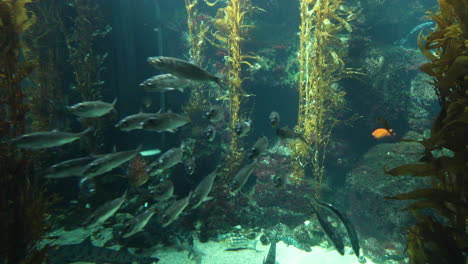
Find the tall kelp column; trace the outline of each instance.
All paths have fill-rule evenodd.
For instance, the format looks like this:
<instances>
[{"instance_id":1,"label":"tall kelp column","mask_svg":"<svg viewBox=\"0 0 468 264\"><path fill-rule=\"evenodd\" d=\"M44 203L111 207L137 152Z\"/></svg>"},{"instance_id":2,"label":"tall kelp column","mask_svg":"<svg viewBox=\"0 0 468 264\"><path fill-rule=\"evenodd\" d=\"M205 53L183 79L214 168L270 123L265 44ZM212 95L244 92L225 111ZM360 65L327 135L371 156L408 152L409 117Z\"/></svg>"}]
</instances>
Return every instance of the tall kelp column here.
<instances>
[{"instance_id":1,"label":"tall kelp column","mask_svg":"<svg viewBox=\"0 0 468 264\"><path fill-rule=\"evenodd\" d=\"M406 235L408 243L408 254L412 264L426 263L431 264L465 264L468 251L468 170L468 42L468 0L439 0L439 9L437 13L429 12L429 17L437 23L437 28L426 36L420 35L418 41L419 46L422 52L431 62L421 65L421 70L432 77L435 90L438 96L441 108L441 112L432 125L430 137L418 142L424 146L425 152L421 163L404 165L391 170L386 173L395 176L412 175L416 177L431 177L431 187L418 189L408 193L396 195L393 199L406 200L416 200L405 209L412 211L416 218L416 224L410 227Z\"/></svg>"},{"instance_id":2,"label":"tall kelp column","mask_svg":"<svg viewBox=\"0 0 468 264\"><path fill-rule=\"evenodd\" d=\"M241 50L241 42L248 32L248 28L253 26L245 24L245 15L255 9L251 4L250 0L231 0L225 8L220 8L214 22L215 26L218 30L215 35L215 38L222 43L219 47L224 46L228 55L224 57L227 70L227 85L229 89L228 94L217 100L227 100L229 104L230 118L229 126L230 134L230 152L227 161L228 169L237 167L242 159L242 153L239 147L239 139L235 133L235 126L240 122L240 114L241 98L248 95L242 89L242 84L243 80L241 74L241 63L249 64L245 59L254 57L243 54Z\"/></svg>"},{"instance_id":3,"label":"tall kelp column","mask_svg":"<svg viewBox=\"0 0 468 264\"><path fill-rule=\"evenodd\" d=\"M197 65L202 65L206 62L203 53L206 48L206 43L205 39L209 28L208 24L201 20L197 19L198 14L199 0L185 0L185 4L187 13L188 37L189 47L189 57L192 62ZM206 91L204 82L194 84L193 88L189 90L191 91L189 103L184 107L190 114L197 110L202 110L201 108L206 106L209 102L205 92ZM215 5L205 1L209 5Z\"/></svg>"},{"instance_id":4,"label":"tall kelp column","mask_svg":"<svg viewBox=\"0 0 468 264\"><path fill-rule=\"evenodd\" d=\"M344 39L340 38L339 34L346 31L350 33L352 29L348 22L354 17L351 13L343 10L342 1L332 0L300 0L300 48L298 56L300 70L299 83L299 100L298 123L296 127L296 132L300 133L305 139L310 140L310 146L298 140L292 144L294 164L293 181L300 182L304 175L304 166L312 164L314 171L316 195L318 196L325 171L324 164L326 151L330 138L332 130L339 121L336 115L344 106L344 93L336 83L347 74L353 73L350 69L346 69L343 60L347 54L347 45Z\"/></svg>"},{"instance_id":5,"label":"tall kelp column","mask_svg":"<svg viewBox=\"0 0 468 264\"><path fill-rule=\"evenodd\" d=\"M22 55L24 44L21 40L22 35L35 23L35 15L28 11L25 5L33 0L1 0L0 5L0 137L0 196L0 255L1 263L8 264L41 263L44 258L45 250L37 247L37 243L41 240L47 229L46 213L50 205L49 201L43 194L43 189L37 186L29 171L31 161L29 152L16 149L3 142L13 137L26 133L26 116L30 107L26 102L26 96L24 92L23 82L37 66L37 62L33 60L22 60Z\"/></svg>"}]
</instances>

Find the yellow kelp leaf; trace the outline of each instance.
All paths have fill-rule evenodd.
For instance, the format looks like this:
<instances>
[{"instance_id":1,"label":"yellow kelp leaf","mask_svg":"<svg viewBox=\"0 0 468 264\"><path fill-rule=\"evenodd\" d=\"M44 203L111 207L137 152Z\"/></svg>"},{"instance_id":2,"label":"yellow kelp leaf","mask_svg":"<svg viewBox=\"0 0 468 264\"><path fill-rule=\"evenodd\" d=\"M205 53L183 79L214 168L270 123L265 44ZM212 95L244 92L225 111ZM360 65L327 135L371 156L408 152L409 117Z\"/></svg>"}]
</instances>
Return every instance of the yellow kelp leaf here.
<instances>
[{"instance_id":1,"label":"yellow kelp leaf","mask_svg":"<svg viewBox=\"0 0 468 264\"><path fill-rule=\"evenodd\" d=\"M434 54L427 49L426 48L422 41L423 37L422 32L422 30L419 34L417 41L418 46L421 51L425 57L432 61L436 60L437 58Z\"/></svg>"},{"instance_id":2,"label":"yellow kelp leaf","mask_svg":"<svg viewBox=\"0 0 468 264\"><path fill-rule=\"evenodd\" d=\"M17 31L18 33L22 33L35 23L37 17L33 14L35 13L30 12L26 9L25 5L29 3L32 3L33 0L15 0L14 2L13 0L15 17L17 27ZM29 13L32 15L28 16L28 14Z\"/></svg>"},{"instance_id":3,"label":"yellow kelp leaf","mask_svg":"<svg viewBox=\"0 0 468 264\"><path fill-rule=\"evenodd\" d=\"M204 1L207 5L211 7L215 5L220 1L218 0L214 1L216 2L211 3L207 0L204 0Z\"/></svg>"}]
</instances>

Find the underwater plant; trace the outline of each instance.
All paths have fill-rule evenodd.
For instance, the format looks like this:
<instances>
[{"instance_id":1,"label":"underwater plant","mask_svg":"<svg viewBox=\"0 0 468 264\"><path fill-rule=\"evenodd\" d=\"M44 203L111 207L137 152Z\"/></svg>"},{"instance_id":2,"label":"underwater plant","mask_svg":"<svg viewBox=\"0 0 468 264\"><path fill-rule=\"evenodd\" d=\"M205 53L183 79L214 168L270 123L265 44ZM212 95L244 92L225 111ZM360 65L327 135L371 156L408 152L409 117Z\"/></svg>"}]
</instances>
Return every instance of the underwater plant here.
<instances>
[{"instance_id":1,"label":"underwater plant","mask_svg":"<svg viewBox=\"0 0 468 264\"><path fill-rule=\"evenodd\" d=\"M343 60L347 54L347 43L338 35L345 31L351 33L352 29L349 23L354 17L352 12L346 10L342 5L342 1L330 0L323 1L309 0L301 0L300 5L300 13L301 19L299 39L300 43L298 55L299 65L299 100L298 123L295 130L306 139L315 138L308 144L298 140L292 144L294 164L293 168L295 181L299 183L304 176L304 166L311 163L314 169L316 197L320 195L320 188L325 172L324 166L326 150L331 137L332 130L339 121L335 114L344 108L345 104L344 97L346 93L338 88L337 82L347 75L353 74L356 72L346 68Z\"/></svg>"},{"instance_id":2,"label":"underwater plant","mask_svg":"<svg viewBox=\"0 0 468 264\"><path fill-rule=\"evenodd\" d=\"M387 199L408 200L416 200L403 210L412 210L417 222L407 230L408 252L410 263L436 263L440 264L449 263L466 263L467 246L468 192L467 175L468 153L468 92L468 0L439 0L439 9L437 13L429 11L428 16L438 24L434 31L429 32L428 36L419 35L418 44L421 52L431 61L422 65L420 69L432 78L432 84L437 94L441 108L440 114L433 122L429 138L419 141L413 141L421 144L425 150L420 163L403 165L385 172L393 176L411 175L415 177L429 177L431 181L431 187L416 189L408 193L396 195Z\"/></svg>"},{"instance_id":3,"label":"underwater plant","mask_svg":"<svg viewBox=\"0 0 468 264\"><path fill-rule=\"evenodd\" d=\"M72 8L75 13L72 21L59 20L59 25L65 40L68 52L68 62L71 66L74 79L74 84L72 89L78 91L81 97L81 101L91 101L100 100L102 97L104 81L102 79L102 72L106 69L105 64L108 53L100 53L96 47L97 40L106 36L113 29L108 25L106 26L101 13L100 6L95 1L87 0L68 0L68 6ZM105 142L105 128L104 119L88 119L83 121L86 127L93 127L95 136L91 138L86 138L86 146L90 152L98 153L103 145L101 143ZM69 21L74 26L68 27Z\"/></svg>"},{"instance_id":4,"label":"underwater plant","mask_svg":"<svg viewBox=\"0 0 468 264\"><path fill-rule=\"evenodd\" d=\"M0 258L2 263L11 264L43 263L48 247L42 248L37 245L46 233L49 226L46 214L54 200L44 195L44 189L38 185L30 173L31 157L29 151L19 150L8 145L2 140L12 137L21 135L26 132L26 116L30 108L26 101L23 84L23 80L30 75L37 66L36 59L23 60L21 55L25 52L25 45L21 39L21 35L25 33L36 21L36 16L25 7L33 0L1 0L0 5L0 65L0 135L2 139L0 147Z\"/></svg>"},{"instance_id":5,"label":"underwater plant","mask_svg":"<svg viewBox=\"0 0 468 264\"><path fill-rule=\"evenodd\" d=\"M219 47L225 47L227 55L224 58L226 62L227 74L227 85L229 89L228 94L218 99L219 100L223 99L228 101L230 114L229 130L230 130L230 140L229 147L230 151L226 163L230 172L239 165L244 153L240 152L239 142L239 138L235 133L235 127L240 121L241 107L241 98L248 96L242 89L243 78L242 77L242 64L252 65L246 59L251 59L256 57L243 54L241 48L241 42L245 37L248 32L248 28L254 27L245 23L245 15L256 9L252 5L250 0L233 0L228 3L226 7L218 9L217 15L214 21L215 26L218 30L214 35L217 40L223 44L214 44Z\"/></svg>"}]
</instances>

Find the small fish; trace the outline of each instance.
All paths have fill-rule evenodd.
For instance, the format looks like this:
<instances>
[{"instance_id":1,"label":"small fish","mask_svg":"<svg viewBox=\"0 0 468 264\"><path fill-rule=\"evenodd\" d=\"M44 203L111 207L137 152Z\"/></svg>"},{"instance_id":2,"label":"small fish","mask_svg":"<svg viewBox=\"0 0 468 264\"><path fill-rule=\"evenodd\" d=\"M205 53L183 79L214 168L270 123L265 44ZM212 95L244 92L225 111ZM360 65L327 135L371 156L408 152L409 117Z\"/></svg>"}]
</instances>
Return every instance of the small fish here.
<instances>
[{"instance_id":1,"label":"small fish","mask_svg":"<svg viewBox=\"0 0 468 264\"><path fill-rule=\"evenodd\" d=\"M110 171L115 168L132 159L140 152L141 146L136 149L136 150L117 152L106 154L101 156L92 162L88 164L83 172L84 179L90 179Z\"/></svg>"},{"instance_id":2,"label":"small fish","mask_svg":"<svg viewBox=\"0 0 468 264\"><path fill-rule=\"evenodd\" d=\"M299 139L305 143L305 144L309 144L305 138L300 134L293 131L293 130L286 126L283 127L279 128L278 129L277 127L275 131L277 136L283 140L290 141L294 140Z\"/></svg>"},{"instance_id":3,"label":"small fish","mask_svg":"<svg viewBox=\"0 0 468 264\"><path fill-rule=\"evenodd\" d=\"M314 196L313 198L315 203L321 207L327 209L338 217L345 227L347 231L353 250L359 260L360 258L360 249L359 240L356 232L354 226L347 216L343 214L336 208L333 205L320 202Z\"/></svg>"},{"instance_id":4,"label":"small fish","mask_svg":"<svg viewBox=\"0 0 468 264\"><path fill-rule=\"evenodd\" d=\"M322 216L314 206L312 203L310 205L315 213L319 222L319 223L327 237L331 240L335 247L338 252L342 255L344 255L344 245L343 240L339 233L337 231L326 218Z\"/></svg>"},{"instance_id":5,"label":"small fish","mask_svg":"<svg viewBox=\"0 0 468 264\"><path fill-rule=\"evenodd\" d=\"M220 121L224 119L224 109L223 107L219 105L214 105L216 106L211 106L204 114L204 118L205 118L211 122L215 123Z\"/></svg>"},{"instance_id":6,"label":"small fish","mask_svg":"<svg viewBox=\"0 0 468 264\"><path fill-rule=\"evenodd\" d=\"M149 264L158 263L159 259L154 257L141 257L130 253L126 250L122 249L118 251L102 247L94 246L91 241L91 237L89 237L79 244L65 245L53 248L48 253L48 264L63 264L79 262L105 263L122 264L134 263L143 264Z\"/></svg>"},{"instance_id":7,"label":"small fish","mask_svg":"<svg viewBox=\"0 0 468 264\"><path fill-rule=\"evenodd\" d=\"M158 170L165 170L170 168L182 162L184 157L184 149L181 147L176 147L170 149L162 154L159 158L148 166L148 171L152 177L156 174Z\"/></svg>"},{"instance_id":8,"label":"small fish","mask_svg":"<svg viewBox=\"0 0 468 264\"><path fill-rule=\"evenodd\" d=\"M240 137L244 137L245 136L250 132L252 125L252 121L250 120L243 120L236 124L235 129L234 129L236 134Z\"/></svg>"},{"instance_id":9,"label":"small fish","mask_svg":"<svg viewBox=\"0 0 468 264\"><path fill-rule=\"evenodd\" d=\"M147 209L147 210L133 218L128 222L122 234L122 238L127 238L143 230L144 228L152 217L156 212L157 210L156 206L151 207Z\"/></svg>"},{"instance_id":10,"label":"small fish","mask_svg":"<svg viewBox=\"0 0 468 264\"><path fill-rule=\"evenodd\" d=\"M147 169L146 162L142 157L140 154L138 154L132 159L131 159L128 166L126 178L127 178L130 185L138 187L146 183L149 178L149 174L147 173Z\"/></svg>"},{"instance_id":11,"label":"small fish","mask_svg":"<svg viewBox=\"0 0 468 264\"><path fill-rule=\"evenodd\" d=\"M117 101L117 97L112 103L108 103L100 101L87 101L76 104L72 106L67 107L74 115L85 118L100 117L104 115L105 115L113 110L115 111L114 107Z\"/></svg>"},{"instance_id":12,"label":"small fish","mask_svg":"<svg viewBox=\"0 0 468 264\"><path fill-rule=\"evenodd\" d=\"M174 186L171 180L166 180L162 182L153 187L150 191L150 195L151 194L153 199L157 201L164 201L169 199L173 196L174 190Z\"/></svg>"},{"instance_id":13,"label":"small fish","mask_svg":"<svg viewBox=\"0 0 468 264\"><path fill-rule=\"evenodd\" d=\"M280 116L278 112L276 111L272 111L269 116L270 123L273 128L278 128L280 124Z\"/></svg>"},{"instance_id":14,"label":"small fish","mask_svg":"<svg viewBox=\"0 0 468 264\"><path fill-rule=\"evenodd\" d=\"M212 125L208 125L205 129L203 133L203 136L210 142L214 140L216 136L216 128Z\"/></svg>"},{"instance_id":15,"label":"small fish","mask_svg":"<svg viewBox=\"0 0 468 264\"><path fill-rule=\"evenodd\" d=\"M192 175L194 173L196 166L195 158L192 156L188 156L183 163L184 167L185 170L188 175Z\"/></svg>"},{"instance_id":16,"label":"small fish","mask_svg":"<svg viewBox=\"0 0 468 264\"><path fill-rule=\"evenodd\" d=\"M44 132L35 132L27 134L24 134L13 139L10 142L19 148L33 149L37 149L48 148L59 146L69 143L81 138L88 133L94 129L89 128L79 133L73 133L56 131Z\"/></svg>"},{"instance_id":17,"label":"small fish","mask_svg":"<svg viewBox=\"0 0 468 264\"><path fill-rule=\"evenodd\" d=\"M140 123L141 127L145 130L149 131L153 131L161 133L162 132L169 132L174 133L176 129L190 122L190 118L175 113L169 112L164 113L160 113L157 115L146 119Z\"/></svg>"},{"instance_id":18,"label":"small fish","mask_svg":"<svg viewBox=\"0 0 468 264\"><path fill-rule=\"evenodd\" d=\"M140 112L140 113L128 116L119 121L115 126L117 128L121 130L126 132L138 129L142 129L141 122L151 117L153 117L157 115L157 113L144 113Z\"/></svg>"},{"instance_id":19,"label":"small fish","mask_svg":"<svg viewBox=\"0 0 468 264\"><path fill-rule=\"evenodd\" d=\"M231 192L235 194L236 193L240 191L247 181L249 177L257 166L257 165L256 161L253 161L253 162L243 167L233 178L230 188Z\"/></svg>"},{"instance_id":20,"label":"small fish","mask_svg":"<svg viewBox=\"0 0 468 264\"><path fill-rule=\"evenodd\" d=\"M82 157L80 158L72 159L55 164L51 166L44 171L40 173L43 177L51 179L55 179L71 177L81 176L86 166L97 158L95 157Z\"/></svg>"},{"instance_id":21,"label":"small fish","mask_svg":"<svg viewBox=\"0 0 468 264\"><path fill-rule=\"evenodd\" d=\"M113 200L107 202L97 208L87 219L83 224L83 226L90 228L101 224L114 215L119 209L125 201L127 197L127 190L122 196Z\"/></svg>"},{"instance_id":22,"label":"small fish","mask_svg":"<svg viewBox=\"0 0 468 264\"><path fill-rule=\"evenodd\" d=\"M268 143L268 139L266 136L262 136L257 140L252 148L249 153L248 156L249 159L255 159L265 152L268 147L269 141Z\"/></svg>"},{"instance_id":23,"label":"small fish","mask_svg":"<svg viewBox=\"0 0 468 264\"><path fill-rule=\"evenodd\" d=\"M375 129L372 133L372 136L376 139L381 139L390 136L396 135L393 131L393 129L377 128L379 129Z\"/></svg>"},{"instance_id":24,"label":"small fish","mask_svg":"<svg viewBox=\"0 0 468 264\"><path fill-rule=\"evenodd\" d=\"M218 173L218 168L216 168L216 169L204 178L203 179L197 186L194 190L191 199L191 205L192 203L191 209L195 209L201 205L204 201L210 200L210 198L208 198L208 194L209 194L213 186L214 181Z\"/></svg>"},{"instance_id":25,"label":"small fish","mask_svg":"<svg viewBox=\"0 0 468 264\"><path fill-rule=\"evenodd\" d=\"M278 231L277 231L272 241L266 258L264 259L263 264L276 264L276 251L277 237Z\"/></svg>"},{"instance_id":26,"label":"small fish","mask_svg":"<svg viewBox=\"0 0 468 264\"><path fill-rule=\"evenodd\" d=\"M189 84L189 80L175 76L175 75L169 73L167 74L162 74L154 76L142 82L139 86L147 92L164 92L168 91L177 90L184 93L184 88Z\"/></svg>"},{"instance_id":27,"label":"small fish","mask_svg":"<svg viewBox=\"0 0 468 264\"><path fill-rule=\"evenodd\" d=\"M189 62L175 58L171 57L166 57L160 56L158 57L148 57L148 63L157 69L167 73L170 73L178 77L196 81L212 81L218 84L223 89L220 78L213 75L202 69L198 66Z\"/></svg>"},{"instance_id":28,"label":"small fish","mask_svg":"<svg viewBox=\"0 0 468 264\"><path fill-rule=\"evenodd\" d=\"M162 227L164 228L168 226L174 221L178 218L178 217L188 205L192 195L192 193L190 193L187 197L180 199L172 203L164 212L161 217Z\"/></svg>"},{"instance_id":29,"label":"small fish","mask_svg":"<svg viewBox=\"0 0 468 264\"><path fill-rule=\"evenodd\" d=\"M276 172L275 176L273 178L273 183L276 188L283 188L287 181L288 173L286 169L280 169L280 170Z\"/></svg>"},{"instance_id":30,"label":"small fish","mask_svg":"<svg viewBox=\"0 0 468 264\"><path fill-rule=\"evenodd\" d=\"M249 249L257 251L257 248L258 240L251 240L244 236L230 236L225 239L221 242L225 247L225 251L233 251Z\"/></svg>"}]
</instances>

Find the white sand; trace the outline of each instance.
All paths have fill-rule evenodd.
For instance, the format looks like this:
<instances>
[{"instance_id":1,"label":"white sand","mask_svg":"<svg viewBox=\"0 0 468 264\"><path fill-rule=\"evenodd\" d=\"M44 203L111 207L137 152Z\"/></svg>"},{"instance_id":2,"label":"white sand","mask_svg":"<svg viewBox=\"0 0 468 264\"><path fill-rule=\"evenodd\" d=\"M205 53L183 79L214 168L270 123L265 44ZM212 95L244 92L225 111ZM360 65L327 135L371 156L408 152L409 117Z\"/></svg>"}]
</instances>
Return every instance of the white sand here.
<instances>
[{"instance_id":1,"label":"white sand","mask_svg":"<svg viewBox=\"0 0 468 264\"><path fill-rule=\"evenodd\" d=\"M277 242L277 255L276 259L279 264L358 264L359 262L355 255L347 254L343 256L334 250L328 250L323 248L317 247L312 248L312 252L306 252L298 249L292 246L288 246L282 242ZM196 243L196 248L205 254L202 259L202 264L261 264L268 253L269 246L257 245L258 252L252 250L224 251L224 245L214 242L207 243ZM177 251L174 249L165 248L155 252L154 256L160 258L160 264L194 264L195 262L189 259L186 251ZM367 260L367 264L375 264L371 261ZM346 252L350 252L350 248L346 248Z\"/></svg>"}]
</instances>

